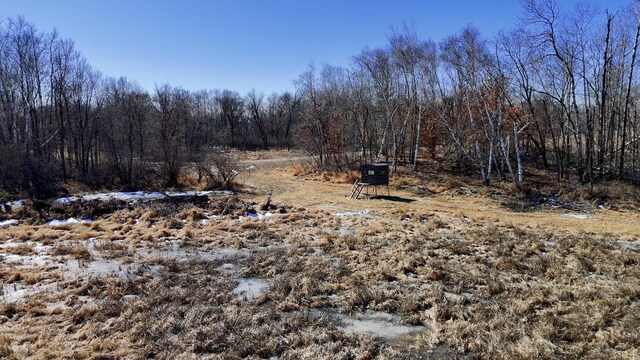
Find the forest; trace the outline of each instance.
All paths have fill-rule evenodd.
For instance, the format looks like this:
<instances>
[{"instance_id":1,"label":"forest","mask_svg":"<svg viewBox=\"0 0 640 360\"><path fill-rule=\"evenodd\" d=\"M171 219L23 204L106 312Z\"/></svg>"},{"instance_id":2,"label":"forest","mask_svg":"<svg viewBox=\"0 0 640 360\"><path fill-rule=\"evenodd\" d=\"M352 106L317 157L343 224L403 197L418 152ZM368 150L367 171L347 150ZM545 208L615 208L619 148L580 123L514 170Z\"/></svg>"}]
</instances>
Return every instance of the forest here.
<instances>
[{"instance_id":1,"label":"forest","mask_svg":"<svg viewBox=\"0 0 640 360\"><path fill-rule=\"evenodd\" d=\"M176 188L184 171L222 149L302 149L314 156L317 167L347 169L369 162L388 161L393 171L405 164L420 172L422 161L436 161L473 174L487 186L494 180L511 181L517 187L526 186L527 168L544 168L559 178L591 185L616 178L640 184L640 122L638 118L640 88L637 76L637 50L640 39L640 4L636 0L623 9L598 9L586 2L566 8L553 0L523 0L522 13L511 28L487 37L471 24L438 42L420 37L414 24L392 29L386 47L365 49L353 56L348 66L311 65L294 81L295 91L267 95L255 89L244 95L229 89L190 91L165 83L148 92L130 78L105 76L91 66L70 40L55 31L43 32L23 18L10 18L0 23L0 185L4 191L46 197L54 183L75 179L93 186L140 188L153 184Z\"/></svg>"}]
</instances>

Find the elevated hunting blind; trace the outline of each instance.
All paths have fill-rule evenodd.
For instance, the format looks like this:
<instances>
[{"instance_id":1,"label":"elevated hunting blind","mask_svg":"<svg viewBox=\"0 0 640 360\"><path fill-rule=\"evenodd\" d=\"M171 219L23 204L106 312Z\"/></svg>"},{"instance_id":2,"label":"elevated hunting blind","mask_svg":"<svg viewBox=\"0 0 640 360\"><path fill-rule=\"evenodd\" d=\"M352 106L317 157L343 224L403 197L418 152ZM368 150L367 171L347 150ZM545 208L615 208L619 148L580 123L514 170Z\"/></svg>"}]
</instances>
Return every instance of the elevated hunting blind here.
<instances>
[{"instance_id":1,"label":"elevated hunting blind","mask_svg":"<svg viewBox=\"0 0 640 360\"><path fill-rule=\"evenodd\" d=\"M364 188L367 188L367 194L369 186L373 186L374 188L375 195L377 195L377 186L387 186L388 193L389 195L389 165L385 163L376 163L374 164L370 164L362 165L360 169L361 175L361 179L356 181L353 185L352 190L351 198L358 198Z\"/></svg>"},{"instance_id":2,"label":"elevated hunting blind","mask_svg":"<svg viewBox=\"0 0 640 360\"><path fill-rule=\"evenodd\" d=\"M368 164L361 166L361 182L372 186L389 185L389 165L385 163L378 163L376 164Z\"/></svg>"}]
</instances>

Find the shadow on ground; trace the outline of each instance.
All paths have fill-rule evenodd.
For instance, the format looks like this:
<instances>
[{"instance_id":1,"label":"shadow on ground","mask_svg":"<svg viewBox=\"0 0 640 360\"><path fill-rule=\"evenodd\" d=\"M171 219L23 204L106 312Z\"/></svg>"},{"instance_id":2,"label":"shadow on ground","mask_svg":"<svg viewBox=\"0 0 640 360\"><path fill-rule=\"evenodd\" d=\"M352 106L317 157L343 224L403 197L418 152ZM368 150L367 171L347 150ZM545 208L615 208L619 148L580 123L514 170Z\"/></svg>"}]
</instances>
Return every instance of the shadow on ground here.
<instances>
[{"instance_id":1,"label":"shadow on ground","mask_svg":"<svg viewBox=\"0 0 640 360\"><path fill-rule=\"evenodd\" d=\"M395 196L375 195L377 196L371 196L370 199L375 200L384 200L396 202L407 203L411 203L417 200L413 199L396 196Z\"/></svg>"}]
</instances>

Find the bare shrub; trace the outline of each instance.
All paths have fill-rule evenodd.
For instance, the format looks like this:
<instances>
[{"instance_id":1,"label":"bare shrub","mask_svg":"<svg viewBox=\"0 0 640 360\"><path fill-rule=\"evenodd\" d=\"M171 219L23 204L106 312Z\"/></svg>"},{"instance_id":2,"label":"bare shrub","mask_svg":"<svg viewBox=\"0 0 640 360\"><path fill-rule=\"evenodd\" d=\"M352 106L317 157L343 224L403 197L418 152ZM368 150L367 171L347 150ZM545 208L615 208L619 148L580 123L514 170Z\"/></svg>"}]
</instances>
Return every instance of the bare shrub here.
<instances>
[{"instance_id":1,"label":"bare shrub","mask_svg":"<svg viewBox=\"0 0 640 360\"><path fill-rule=\"evenodd\" d=\"M203 156L197 164L198 175L199 179L205 179L207 189L229 189L233 188L235 179L238 174L236 170L238 163L237 157L229 152L218 149L212 149L210 152Z\"/></svg>"}]
</instances>

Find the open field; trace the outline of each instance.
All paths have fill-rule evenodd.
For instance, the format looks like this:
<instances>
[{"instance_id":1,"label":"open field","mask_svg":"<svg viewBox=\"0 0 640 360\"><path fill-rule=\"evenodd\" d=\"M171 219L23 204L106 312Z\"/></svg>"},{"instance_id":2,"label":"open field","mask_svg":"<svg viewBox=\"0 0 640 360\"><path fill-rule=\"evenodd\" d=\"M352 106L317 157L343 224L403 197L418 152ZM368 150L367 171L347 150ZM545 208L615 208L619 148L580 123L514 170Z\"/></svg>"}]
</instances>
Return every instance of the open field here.
<instances>
[{"instance_id":1,"label":"open field","mask_svg":"<svg viewBox=\"0 0 640 360\"><path fill-rule=\"evenodd\" d=\"M515 200L499 186L487 189L464 181L431 177L419 179L407 174L393 177L392 197L354 200L347 197L354 174L307 173L297 158L285 160L256 156L242 160L239 178L244 185L237 195L212 194L187 201L145 201L73 202L38 211L32 203L13 211L18 223L0 227L0 358L279 358L283 359L462 358L640 358L640 214L629 199L612 200L603 205L575 200L565 209L545 205L519 212ZM48 225L43 223L54 215L62 217L91 217L91 221ZM267 210L260 207L272 189L274 205Z\"/></svg>"}]
</instances>

